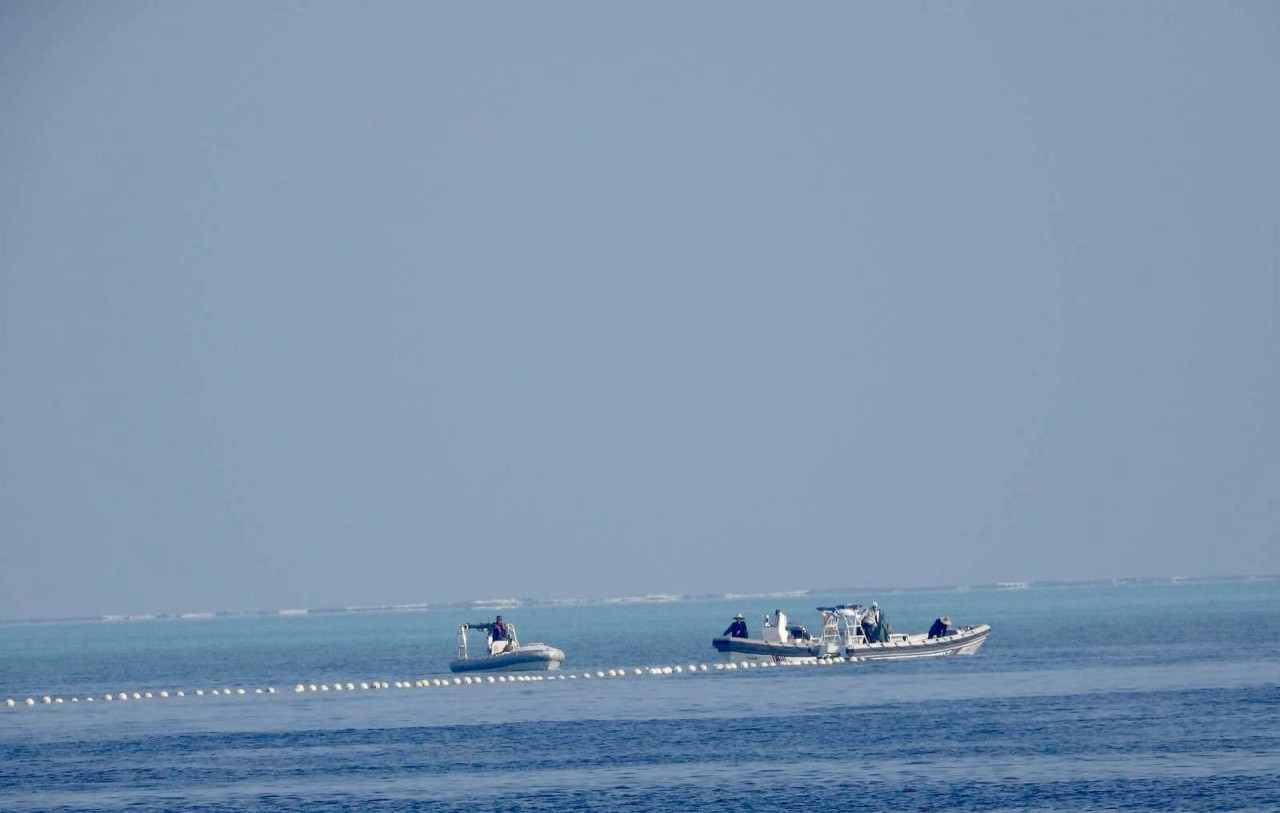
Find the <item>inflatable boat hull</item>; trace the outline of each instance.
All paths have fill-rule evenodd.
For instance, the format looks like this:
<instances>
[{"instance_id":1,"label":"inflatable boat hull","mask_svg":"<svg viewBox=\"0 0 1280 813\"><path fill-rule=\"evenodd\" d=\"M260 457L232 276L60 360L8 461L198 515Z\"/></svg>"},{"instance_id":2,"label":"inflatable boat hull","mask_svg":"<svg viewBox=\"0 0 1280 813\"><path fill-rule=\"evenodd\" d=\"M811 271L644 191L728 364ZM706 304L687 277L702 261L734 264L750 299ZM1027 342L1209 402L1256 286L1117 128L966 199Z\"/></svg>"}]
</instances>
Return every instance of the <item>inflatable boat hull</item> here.
<instances>
[{"instance_id":1,"label":"inflatable boat hull","mask_svg":"<svg viewBox=\"0 0 1280 813\"><path fill-rule=\"evenodd\" d=\"M898 660L910 658L974 654L989 636L991 626L983 624L965 629L952 630L942 637L927 639L922 634L882 643L858 643L847 645L812 640L780 642L771 642L760 639L720 637L713 640L713 646L733 662L752 661L793 662L814 659L839 657L857 661L884 660Z\"/></svg>"},{"instance_id":2,"label":"inflatable boat hull","mask_svg":"<svg viewBox=\"0 0 1280 813\"><path fill-rule=\"evenodd\" d=\"M554 647L538 644L532 644L519 647L514 651L486 657L463 659L456 659L450 662L450 670L455 673L547 671L558 669L565 658L564 652Z\"/></svg>"}]
</instances>

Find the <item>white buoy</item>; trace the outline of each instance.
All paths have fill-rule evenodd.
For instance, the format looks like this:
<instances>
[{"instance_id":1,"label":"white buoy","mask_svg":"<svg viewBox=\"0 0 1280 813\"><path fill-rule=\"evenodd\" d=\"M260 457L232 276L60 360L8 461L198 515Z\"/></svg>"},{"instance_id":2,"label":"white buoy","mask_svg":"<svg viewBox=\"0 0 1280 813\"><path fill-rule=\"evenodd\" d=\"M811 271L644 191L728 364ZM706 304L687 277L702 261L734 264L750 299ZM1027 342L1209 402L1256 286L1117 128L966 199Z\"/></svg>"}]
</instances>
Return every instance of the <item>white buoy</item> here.
<instances>
[{"instance_id":1,"label":"white buoy","mask_svg":"<svg viewBox=\"0 0 1280 813\"><path fill-rule=\"evenodd\" d=\"M198 696L203 696L204 694L204 690L202 689L199 689L195 690L195 695Z\"/></svg>"},{"instance_id":2,"label":"white buoy","mask_svg":"<svg viewBox=\"0 0 1280 813\"><path fill-rule=\"evenodd\" d=\"M63 698L59 697L58 697L54 699L54 703L57 704L61 704L64 702Z\"/></svg>"},{"instance_id":3,"label":"white buoy","mask_svg":"<svg viewBox=\"0 0 1280 813\"><path fill-rule=\"evenodd\" d=\"M26 698L25 703L29 706L34 706L35 702L33 698Z\"/></svg>"},{"instance_id":4,"label":"white buoy","mask_svg":"<svg viewBox=\"0 0 1280 813\"><path fill-rule=\"evenodd\" d=\"M104 695L103 700L106 701L111 701L114 699L113 695L109 694Z\"/></svg>"},{"instance_id":5,"label":"white buoy","mask_svg":"<svg viewBox=\"0 0 1280 813\"><path fill-rule=\"evenodd\" d=\"M262 688L256 688L255 687L254 692L256 695L260 695L264 693Z\"/></svg>"},{"instance_id":6,"label":"white buoy","mask_svg":"<svg viewBox=\"0 0 1280 813\"><path fill-rule=\"evenodd\" d=\"M678 665L674 667L672 671L676 673L682 673L683 671L682 666Z\"/></svg>"},{"instance_id":7,"label":"white buoy","mask_svg":"<svg viewBox=\"0 0 1280 813\"><path fill-rule=\"evenodd\" d=\"M494 676L490 675L491 676L487 676L487 682L489 683L493 683L497 682Z\"/></svg>"},{"instance_id":8,"label":"white buoy","mask_svg":"<svg viewBox=\"0 0 1280 813\"><path fill-rule=\"evenodd\" d=\"M300 693L305 691L306 687L302 684L296 684L294 688L295 693Z\"/></svg>"},{"instance_id":9,"label":"white buoy","mask_svg":"<svg viewBox=\"0 0 1280 813\"><path fill-rule=\"evenodd\" d=\"M239 695L245 695L247 691L243 688L238 688L235 692Z\"/></svg>"},{"instance_id":10,"label":"white buoy","mask_svg":"<svg viewBox=\"0 0 1280 813\"><path fill-rule=\"evenodd\" d=\"M363 690L367 690L370 688L368 683L366 682L361 682L360 685L360 689Z\"/></svg>"},{"instance_id":11,"label":"white buoy","mask_svg":"<svg viewBox=\"0 0 1280 813\"><path fill-rule=\"evenodd\" d=\"M90 696L86 696L85 702L91 703L94 702L94 697Z\"/></svg>"},{"instance_id":12,"label":"white buoy","mask_svg":"<svg viewBox=\"0 0 1280 813\"><path fill-rule=\"evenodd\" d=\"M80 698L76 697L72 697L70 702L74 703L78 703Z\"/></svg>"},{"instance_id":13,"label":"white buoy","mask_svg":"<svg viewBox=\"0 0 1280 813\"><path fill-rule=\"evenodd\" d=\"M275 694L277 690L273 687L267 687L267 690L266 690L268 694Z\"/></svg>"},{"instance_id":14,"label":"white buoy","mask_svg":"<svg viewBox=\"0 0 1280 813\"><path fill-rule=\"evenodd\" d=\"M14 708L16 705L15 701L11 698L7 698L5 702L6 707L10 708Z\"/></svg>"},{"instance_id":15,"label":"white buoy","mask_svg":"<svg viewBox=\"0 0 1280 813\"><path fill-rule=\"evenodd\" d=\"M185 693L181 690L177 690L179 691L175 692L175 696L180 698L185 696Z\"/></svg>"},{"instance_id":16,"label":"white buoy","mask_svg":"<svg viewBox=\"0 0 1280 813\"><path fill-rule=\"evenodd\" d=\"M147 692L143 694L146 699L153 699L153 695L151 692Z\"/></svg>"},{"instance_id":17,"label":"white buoy","mask_svg":"<svg viewBox=\"0 0 1280 813\"><path fill-rule=\"evenodd\" d=\"M162 690L159 694L159 695L162 699L170 697L169 696L169 692L166 690Z\"/></svg>"}]
</instances>

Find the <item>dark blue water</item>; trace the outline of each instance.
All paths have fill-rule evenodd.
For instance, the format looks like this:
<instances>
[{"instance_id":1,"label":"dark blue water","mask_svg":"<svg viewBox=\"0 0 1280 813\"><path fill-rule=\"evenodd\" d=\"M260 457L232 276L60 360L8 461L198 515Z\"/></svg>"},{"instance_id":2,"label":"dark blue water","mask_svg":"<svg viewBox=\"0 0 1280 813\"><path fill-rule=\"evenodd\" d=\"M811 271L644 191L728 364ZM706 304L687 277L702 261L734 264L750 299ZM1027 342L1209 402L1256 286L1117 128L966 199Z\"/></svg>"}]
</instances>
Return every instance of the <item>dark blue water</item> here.
<instances>
[{"instance_id":1,"label":"dark blue water","mask_svg":"<svg viewBox=\"0 0 1280 813\"><path fill-rule=\"evenodd\" d=\"M1280 802L1280 582L1235 584L1102 589L910 594L877 597L900 629L924 628L936 613L994 625L994 636L976 656L925 661L687 673L689 663L714 663L709 642L737 608L754 621L777 601L699 602L653 606L545 608L509 611L526 640L544 640L567 650L572 680L294 694L293 683L414 679L444 674L456 614L430 613L104 624L0 625L0 701L13 696L20 706L0 712L0 810L827 810L1279 810ZM90 692L185 690L185 698L86 703ZM636 676L633 667L684 664L684 674ZM224 685L247 688L246 695L193 697L190 692ZM781 603L794 618L806 619L817 598ZM626 667L627 677L583 679L584 672ZM62 696L64 704L42 704L42 695Z\"/></svg>"}]
</instances>

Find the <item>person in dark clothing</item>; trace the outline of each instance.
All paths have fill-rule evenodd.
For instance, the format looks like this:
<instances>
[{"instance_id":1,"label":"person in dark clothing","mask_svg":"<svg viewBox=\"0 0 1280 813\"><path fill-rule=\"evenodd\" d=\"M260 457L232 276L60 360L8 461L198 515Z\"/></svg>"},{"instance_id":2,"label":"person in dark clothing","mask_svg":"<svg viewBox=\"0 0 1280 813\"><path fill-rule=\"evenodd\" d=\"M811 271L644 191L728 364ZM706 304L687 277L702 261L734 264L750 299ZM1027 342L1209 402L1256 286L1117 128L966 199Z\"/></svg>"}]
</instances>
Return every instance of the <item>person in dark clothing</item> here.
<instances>
[{"instance_id":1,"label":"person in dark clothing","mask_svg":"<svg viewBox=\"0 0 1280 813\"><path fill-rule=\"evenodd\" d=\"M745 638L749 637L746 623L743 615L739 613L734 616L734 619L730 626L724 631L723 635L726 636L740 638Z\"/></svg>"},{"instance_id":2,"label":"person in dark clothing","mask_svg":"<svg viewBox=\"0 0 1280 813\"><path fill-rule=\"evenodd\" d=\"M509 633L508 629L503 621L502 616L498 615L491 628L492 639L496 641L507 640Z\"/></svg>"},{"instance_id":3,"label":"person in dark clothing","mask_svg":"<svg viewBox=\"0 0 1280 813\"><path fill-rule=\"evenodd\" d=\"M935 620L928 633L928 639L939 638L945 635L950 624L950 619L947 615Z\"/></svg>"}]
</instances>

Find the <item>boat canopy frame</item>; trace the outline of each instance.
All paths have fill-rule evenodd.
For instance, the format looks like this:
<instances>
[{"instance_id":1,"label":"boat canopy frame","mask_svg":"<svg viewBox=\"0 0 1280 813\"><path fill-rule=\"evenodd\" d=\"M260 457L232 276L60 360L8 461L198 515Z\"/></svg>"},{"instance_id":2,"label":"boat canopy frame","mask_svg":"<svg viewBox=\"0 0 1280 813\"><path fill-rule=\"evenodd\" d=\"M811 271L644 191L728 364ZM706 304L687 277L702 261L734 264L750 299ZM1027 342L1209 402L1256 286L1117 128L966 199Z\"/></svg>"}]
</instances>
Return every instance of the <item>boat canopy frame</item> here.
<instances>
[{"instance_id":1,"label":"boat canopy frame","mask_svg":"<svg viewBox=\"0 0 1280 813\"><path fill-rule=\"evenodd\" d=\"M493 622L481 622L477 623L462 623L458 629L457 638L457 660L469 660L467 638L468 629L484 630L486 634L486 654L492 657L494 640L492 635ZM504 622L507 633L508 648L520 647L515 624Z\"/></svg>"}]
</instances>

